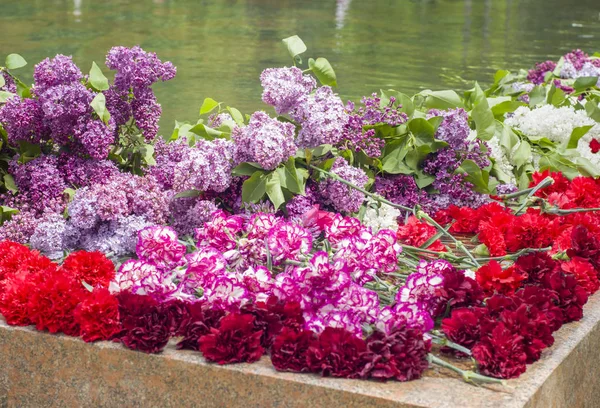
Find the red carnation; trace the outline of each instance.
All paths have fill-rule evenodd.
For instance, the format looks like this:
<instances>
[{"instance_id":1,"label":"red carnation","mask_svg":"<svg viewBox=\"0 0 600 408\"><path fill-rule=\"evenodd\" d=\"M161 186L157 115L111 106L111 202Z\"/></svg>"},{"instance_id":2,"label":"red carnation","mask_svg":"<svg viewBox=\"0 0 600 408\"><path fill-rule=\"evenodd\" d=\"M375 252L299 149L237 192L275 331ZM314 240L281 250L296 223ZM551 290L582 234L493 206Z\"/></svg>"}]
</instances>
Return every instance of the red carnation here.
<instances>
[{"instance_id":1,"label":"red carnation","mask_svg":"<svg viewBox=\"0 0 600 408\"><path fill-rule=\"evenodd\" d=\"M553 193L564 193L570 185L570 181L560 172L550 172L548 169L541 173L537 172L532 174L532 181L528 187L533 187L537 185L548 176L552 178L554 182L550 185L537 191L535 195L539 197L546 197Z\"/></svg>"},{"instance_id":2,"label":"red carnation","mask_svg":"<svg viewBox=\"0 0 600 408\"><path fill-rule=\"evenodd\" d=\"M598 275L593 265L583 258L573 257L570 261L562 263L561 266L562 270L575 276L579 285L583 287L589 295L594 294L600 287L600 282L598 278Z\"/></svg>"},{"instance_id":3,"label":"red carnation","mask_svg":"<svg viewBox=\"0 0 600 408\"><path fill-rule=\"evenodd\" d=\"M488 249L490 256L495 257L499 256L503 256L507 254L506 248L506 244L503 231L491 222L489 221L485 221L480 223L478 237L479 241L486 245Z\"/></svg>"},{"instance_id":4,"label":"red carnation","mask_svg":"<svg viewBox=\"0 0 600 408\"><path fill-rule=\"evenodd\" d=\"M189 304L179 299L172 299L160 304L160 310L166 317L171 335L174 336L180 335L183 331L184 326L187 321L189 313Z\"/></svg>"},{"instance_id":5,"label":"red carnation","mask_svg":"<svg viewBox=\"0 0 600 408\"><path fill-rule=\"evenodd\" d=\"M580 177L573 178L569 187L565 193L569 199L573 207L586 208L595 208L600 206L600 193L598 187L598 185L594 179L590 177Z\"/></svg>"},{"instance_id":6,"label":"red carnation","mask_svg":"<svg viewBox=\"0 0 600 408\"><path fill-rule=\"evenodd\" d=\"M264 350L260 343L262 331L255 331L254 326L254 316L247 314L232 313L221 319L220 323L218 328L211 328L210 333L199 338L199 349L207 360L222 364L246 362L251 363L259 360L264 353Z\"/></svg>"},{"instance_id":7,"label":"red carnation","mask_svg":"<svg viewBox=\"0 0 600 408\"><path fill-rule=\"evenodd\" d=\"M28 305L31 320L36 326L37 330L47 330L52 333L63 332L68 335L73 336L79 336L79 326L74 317L74 311L77 306L86 295L88 293L81 283L77 281L71 276L65 273L61 270L51 269L35 275L35 289L32 293Z\"/></svg>"},{"instance_id":8,"label":"red carnation","mask_svg":"<svg viewBox=\"0 0 600 408\"><path fill-rule=\"evenodd\" d=\"M367 350L366 342L362 338L358 338L352 333L342 328L337 328L327 327L316 339L312 341L306 354L308 366L312 372L321 372L323 376L327 376L347 378L362 378L364 367L366 363L362 358L362 354Z\"/></svg>"},{"instance_id":9,"label":"red carnation","mask_svg":"<svg viewBox=\"0 0 600 408\"><path fill-rule=\"evenodd\" d=\"M457 233L466 233L471 234L476 233L479 224L479 220L477 210L467 207L458 207L453 205L448 208L449 213L455 221L450 228L450 232Z\"/></svg>"},{"instance_id":10,"label":"red carnation","mask_svg":"<svg viewBox=\"0 0 600 408\"><path fill-rule=\"evenodd\" d=\"M282 302L275 296L271 296L264 302L259 302L247 305L242 308L242 312L254 315L255 319L254 323L255 329L263 332L261 340L261 344L266 350L271 347L274 337L281 331L283 327L288 327L298 331L304 324L303 312L301 306L298 302Z\"/></svg>"},{"instance_id":11,"label":"red carnation","mask_svg":"<svg viewBox=\"0 0 600 408\"><path fill-rule=\"evenodd\" d=\"M478 269L476 273L476 277L479 284L488 295L495 293L500 293L507 294L512 293L521 286L521 282L527 278L527 275L513 266L503 269L501 265L496 261L493 260Z\"/></svg>"},{"instance_id":12,"label":"red carnation","mask_svg":"<svg viewBox=\"0 0 600 408\"><path fill-rule=\"evenodd\" d=\"M209 308L202 302L196 302L187 305L187 315L181 327L180 334L184 337L177 345L177 349L186 349L199 351L199 341L200 337L209 333L211 328L217 327L220 321L225 315L225 311L221 309L215 309Z\"/></svg>"},{"instance_id":13,"label":"red carnation","mask_svg":"<svg viewBox=\"0 0 600 408\"><path fill-rule=\"evenodd\" d=\"M30 297L35 288L35 282L33 282L29 273L25 271L23 271L9 275L3 282L3 292L0 292L0 312L4 317L9 325L13 325L26 326L32 324L30 317L29 309L28 305Z\"/></svg>"},{"instance_id":14,"label":"red carnation","mask_svg":"<svg viewBox=\"0 0 600 408\"><path fill-rule=\"evenodd\" d=\"M121 328L118 308L119 304L117 298L111 294L106 288L95 288L91 294L87 295L74 311L75 321L80 327L81 336L84 341L88 342L92 342L100 340L109 340L119 333Z\"/></svg>"},{"instance_id":15,"label":"red carnation","mask_svg":"<svg viewBox=\"0 0 600 408\"><path fill-rule=\"evenodd\" d=\"M509 227L506 233L505 239L508 251L515 252L524 248L542 248L552 245L552 239L551 232L548 227L548 220L539 214L534 212L529 212L525 214L517 217Z\"/></svg>"},{"instance_id":16,"label":"red carnation","mask_svg":"<svg viewBox=\"0 0 600 408\"><path fill-rule=\"evenodd\" d=\"M399 242L412 246L419 247L425 243L438 232L436 228L424 222L422 222L414 216L411 216L404 225L399 225L397 236ZM440 252L447 250L439 240L434 241L427 249Z\"/></svg>"},{"instance_id":17,"label":"red carnation","mask_svg":"<svg viewBox=\"0 0 600 408\"><path fill-rule=\"evenodd\" d=\"M478 362L479 369L482 374L498 378L516 378L526 370L527 355L523 343L523 337L507 328L503 322L490 322L485 324L486 327L482 327L482 333L486 333L476 345L472 348L472 355Z\"/></svg>"},{"instance_id":18,"label":"red carnation","mask_svg":"<svg viewBox=\"0 0 600 408\"><path fill-rule=\"evenodd\" d=\"M470 349L479 341L480 335L480 328L481 320L486 313L485 308L459 308L452 310L451 317L443 319L441 327L447 338L452 341L469 349Z\"/></svg>"},{"instance_id":19,"label":"red carnation","mask_svg":"<svg viewBox=\"0 0 600 408\"><path fill-rule=\"evenodd\" d=\"M99 286L107 287L115 275L115 267L112 261L107 258L103 253L97 251L93 252L77 251L70 254L63 263L62 269L71 274L77 281L83 281L92 286Z\"/></svg>"},{"instance_id":20,"label":"red carnation","mask_svg":"<svg viewBox=\"0 0 600 408\"><path fill-rule=\"evenodd\" d=\"M10 241L2 241L0 244L0 281L13 274L25 263L31 263L30 258L41 257L40 255L32 251L27 247L18 243ZM50 259L44 258L48 261L46 266L50 265Z\"/></svg>"},{"instance_id":21,"label":"red carnation","mask_svg":"<svg viewBox=\"0 0 600 408\"><path fill-rule=\"evenodd\" d=\"M169 341L171 328L171 323L167 315L162 312L158 304L152 297L148 296L138 295L127 292L122 292L117 295L119 303L119 313L122 327L121 342L128 348L148 353L158 353L162 351Z\"/></svg>"},{"instance_id":22,"label":"red carnation","mask_svg":"<svg viewBox=\"0 0 600 408\"><path fill-rule=\"evenodd\" d=\"M367 352L362 356L366 363L362 377L369 377L380 380L395 379L399 381L408 381L420 378L423 373L428 367L427 356L431 348L431 342L423 337L423 333L417 329L401 325L388 334L376 330L367 340Z\"/></svg>"},{"instance_id":23,"label":"red carnation","mask_svg":"<svg viewBox=\"0 0 600 408\"><path fill-rule=\"evenodd\" d=\"M276 370L280 371L303 372L309 372L310 370L307 361L307 352L309 347L315 336L313 332L306 330L294 330L285 326L280 333L275 337L271 349L271 361Z\"/></svg>"},{"instance_id":24,"label":"red carnation","mask_svg":"<svg viewBox=\"0 0 600 408\"><path fill-rule=\"evenodd\" d=\"M589 146L592 153L595 154L599 152L600 150L600 141L599 141L596 139L592 139L592 141L590 141Z\"/></svg>"}]
</instances>

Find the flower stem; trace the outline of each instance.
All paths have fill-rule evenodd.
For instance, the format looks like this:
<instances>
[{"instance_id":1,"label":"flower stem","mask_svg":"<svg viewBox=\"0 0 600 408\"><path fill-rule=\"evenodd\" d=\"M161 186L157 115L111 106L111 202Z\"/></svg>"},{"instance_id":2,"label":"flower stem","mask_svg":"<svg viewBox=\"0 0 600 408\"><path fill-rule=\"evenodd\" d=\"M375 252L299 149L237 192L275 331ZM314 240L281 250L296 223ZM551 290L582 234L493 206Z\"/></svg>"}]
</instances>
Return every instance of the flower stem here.
<instances>
[{"instance_id":1,"label":"flower stem","mask_svg":"<svg viewBox=\"0 0 600 408\"><path fill-rule=\"evenodd\" d=\"M521 256L529 253L538 252L544 252L548 251L552 249L552 247L547 247L543 248L526 248L522 249L517 252L503 256L493 257L489 257L475 258L479 261L483 261L484 262L494 260L516 260Z\"/></svg>"},{"instance_id":2,"label":"flower stem","mask_svg":"<svg viewBox=\"0 0 600 408\"><path fill-rule=\"evenodd\" d=\"M531 188L522 191L527 191L527 196L526 198L521 205L517 210L514 215L518 215L527 205L529 198L530 198L539 190L548 186L549 186L554 183L554 181L551 177L547 177L535 186ZM517 193L512 193L515 194Z\"/></svg>"},{"instance_id":3,"label":"flower stem","mask_svg":"<svg viewBox=\"0 0 600 408\"><path fill-rule=\"evenodd\" d=\"M447 338L441 333L436 330L429 333L432 338L433 342L439 345L448 347L467 355L471 357L471 350L465 347L451 341Z\"/></svg>"},{"instance_id":4,"label":"flower stem","mask_svg":"<svg viewBox=\"0 0 600 408\"><path fill-rule=\"evenodd\" d=\"M477 385L480 383L485 383L500 384L505 385L505 381L500 379L484 376L469 370L463 370L457 367L446 361L439 358L432 354L428 354L428 359L430 363L438 365L442 367L447 368L457 373L462 377L465 382Z\"/></svg>"}]
</instances>

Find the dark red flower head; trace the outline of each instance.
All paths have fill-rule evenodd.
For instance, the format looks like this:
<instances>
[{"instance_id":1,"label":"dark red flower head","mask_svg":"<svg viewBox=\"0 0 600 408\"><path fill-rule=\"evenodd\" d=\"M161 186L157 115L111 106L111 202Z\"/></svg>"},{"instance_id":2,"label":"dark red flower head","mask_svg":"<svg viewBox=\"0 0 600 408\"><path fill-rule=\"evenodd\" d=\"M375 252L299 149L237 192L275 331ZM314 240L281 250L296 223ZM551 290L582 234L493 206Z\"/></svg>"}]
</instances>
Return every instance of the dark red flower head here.
<instances>
[{"instance_id":1,"label":"dark red flower head","mask_svg":"<svg viewBox=\"0 0 600 408\"><path fill-rule=\"evenodd\" d=\"M251 363L259 360L264 353L264 350L260 343L262 331L256 331L254 325L254 316L250 314L231 313L221 319L218 328L211 328L210 333L200 337L199 342L199 349L207 360L222 364L238 363L243 362Z\"/></svg>"},{"instance_id":2,"label":"dark red flower head","mask_svg":"<svg viewBox=\"0 0 600 408\"><path fill-rule=\"evenodd\" d=\"M95 286L99 285L104 287L108 287L108 285L115 275L115 267L112 261L107 258L103 253L97 251L93 252L81 251L77 251L70 254L65 260L62 265L62 269L72 275L77 281L84 281L91 286Z\"/></svg>"},{"instance_id":3,"label":"dark red flower head","mask_svg":"<svg viewBox=\"0 0 600 408\"><path fill-rule=\"evenodd\" d=\"M560 307L557 306L558 300L558 296L554 291L535 285L528 285L516 292L512 299L517 304L523 303L528 305L534 307L541 312L547 317L549 326L553 332L559 329L562 325L564 321L563 313Z\"/></svg>"},{"instance_id":4,"label":"dark red flower head","mask_svg":"<svg viewBox=\"0 0 600 408\"><path fill-rule=\"evenodd\" d=\"M452 311L451 316L442 320L442 330L448 339L458 344L470 349L479 341L480 335L480 324L487 312L485 308L458 308L453 310Z\"/></svg>"},{"instance_id":5,"label":"dark red flower head","mask_svg":"<svg viewBox=\"0 0 600 408\"><path fill-rule=\"evenodd\" d=\"M571 274L567 274L559 270L549 274L545 275L541 283L542 286L555 292L558 299L558 306L563 310L564 323L580 320L583 316L583 307L588 299L588 295L585 289L577 283L577 279Z\"/></svg>"},{"instance_id":6,"label":"dark red flower head","mask_svg":"<svg viewBox=\"0 0 600 408\"><path fill-rule=\"evenodd\" d=\"M423 337L423 333L418 329L400 325L388 334L376 330L367 340L367 352L362 356L366 363L362 377L369 377L380 380L395 379L399 381L408 381L420 378L428 366L427 355L431 348L431 342Z\"/></svg>"},{"instance_id":7,"label":"dark red flower head","mask_svg":"<svg viewBox=\"0 0 600 408\"><path fill-rule=\"evenodd\" d=\"M501 322L488 322L485 327L482 327L481 332L487 334L472 348L472 356L478 361L479 369L482 374L498 378L516 378L526 370L527 354L523 342L523 337L519 334L507 328L505 324Z\"/></svg>"},{"instance_id":8,"label":"dark red flower head","mask_svg":"<svg viewBox=\"0 0 600 408\"><path fill-rule=\"evenodd\" d=\"M455 308L461 307L480 306L484 298L484 292L478 283L473 279L464 275L464 273L453 268L448 268L443 271L444 282L442 286L436 289L437 304L432 317L442 316L449 306Z\"/></svg>"},{"instance_id":9,"label":"dark red flower head","mask_svg":"<svg viewBox=\"0 0 600 408\"><path fill-rule=\"evenodd\" d=\"M542 281L546 275L551 274L559 268L558 263L554 260L545 252L535 252L524 256L519 257L515 263L515 269L522 275L527 277L526 283L538 283Z\"/></svg>"},{"instance_id":10,"label":"dark red flower head","mask_svg":"<svg viewBox=\"0 0 600 408\"><path fill-rule=\"evenodd\" d=\"M226 311L219 309L213 309L202 302L196 302L187 305L187 315L181 327L180 334L184 337L177 345L177 349L186 349L199 351L199 341L200 337L209 333L211 328L218 327L220 320L225 316Z\"/></svg>"},{"instance_id":11,"label":"dark red flower head","mask_svg":"<svg viewBox=\"0 0 600 408\"><path fill-rule=\"evenodd\" d=\"M600 270L600 240L596 234L592 234L586 226L578 225L572 229L571 242L572 240L572 247L567 250L567 255L572 258L575 257L579 257L588 260L593 265L595 269Z\"/></svg>"},{"instance_id":12,"label":"dark red flower head","mask_svg":"<svg viewBox=\"0 0 600 408\"><path fill-rule=\"evenodd\" d=\"M585 259L578 257L573 257L570 261L561 263L561 268L564 272L569 273L575 276L577 283L585 289L588 295L594 294L600 287L600 282L598 278L598 274L591 263Z\"/></svg>"},{"instance_id":13,"label":"dark red flower head","mask_svg":"<svg viewBox=\"0 0 600 408\"><path fill-rule=\"evenodd\" d=\"M271 349L271 361L276 370L281 371L304 372L309 372L310 370L307 359L307 352L311 344L315 338L315 334L310 331L301 329L297 330L288 327L284 327L278 335L274 339Z\"/></svg>"},{"instance_id":14,"label":"dark red flower head","mask_svg":"<svg viewBox=\"0 0 600 408\"><path fill-rule=\"evenodd\" d=\"M321 372L323 376L327 376L349 378L362 378L364 375L363 371L366 363L362 358L362 354L367 350L366 342L362 338L358 338L352 333L342 328L337 328L327 327L316 339L312 341L307 351L307 363L311 372Z\"/></svg>"}]
</instances>

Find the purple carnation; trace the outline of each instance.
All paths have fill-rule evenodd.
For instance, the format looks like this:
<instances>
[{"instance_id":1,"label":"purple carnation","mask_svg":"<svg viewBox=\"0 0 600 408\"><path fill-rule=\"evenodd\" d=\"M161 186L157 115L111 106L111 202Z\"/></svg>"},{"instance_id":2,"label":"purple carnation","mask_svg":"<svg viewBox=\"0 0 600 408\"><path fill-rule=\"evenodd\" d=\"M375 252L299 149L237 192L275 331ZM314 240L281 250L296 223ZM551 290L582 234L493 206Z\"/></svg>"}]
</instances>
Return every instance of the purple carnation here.
<instances>
[{"instance_id":1,"label":"purple carnation","mask_svg":"<svg viewBox=\"0 0 600 408\"><path fill-rule=\"evenodd\" d=\"M149 295L158 299L164 299L175 293L178 289L170 277L163 276L159 269L153 264L138 260L129 260L122 264L115 276L109 287L111 293L126 292L141 295Z\"/></svg>"},{"instance_id":2,"label":"purple carnation","mask_svg":"<svg viewBox=\"0 0 600 408\"><path fill-rule=\"evenodd\" d=\"M364 194L358 190L354 189L339 181L329 178L321 182L319 186L321 194L326 204L330 205L338 211L353 213L359 210L365 198ZM330 171L344 180L351 183L356 186L362 188L368 183L369 179L363 170L349 165L344 158L337 157Z\"/></svg>"},{"instance_id":3,"label":"purple carnation","mask_svg":"<svg viewBox=\"0 0 600 408\"><path fill-rule=\"evenodd\" d=\"M270 117L264 112L259 111L254 113L251 117L246 127L233 129L232 138L235 143L235 163L248 162L256 162L263 168L267 170L275 169L279 164L286 161L295 154L297 148L294 142L294 125L290 123L284 123Z\"/></svg>"},{"instance_id":4,"label":"purple carnation","mask_svg":"<svg viewBox=\"0 0 600 408\"><path fill-rule=\"evenodd\" d=\"M296 106L301 98L310 93L316 86L316 82L314 78L308 75L303 75L301 70L297 67L269 68L263 71L260 78L263 89L262 99L265 103L275 107L277 114L281 115L291 112Z\"/></svg>"}]
</instances>

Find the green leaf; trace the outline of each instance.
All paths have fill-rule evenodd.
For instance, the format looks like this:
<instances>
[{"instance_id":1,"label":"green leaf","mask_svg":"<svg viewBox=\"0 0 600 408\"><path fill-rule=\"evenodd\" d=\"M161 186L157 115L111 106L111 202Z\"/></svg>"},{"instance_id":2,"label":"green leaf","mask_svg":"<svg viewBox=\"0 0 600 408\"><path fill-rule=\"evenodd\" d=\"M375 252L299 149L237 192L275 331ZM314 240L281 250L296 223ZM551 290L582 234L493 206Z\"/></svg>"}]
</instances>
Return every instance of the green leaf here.
<instances>
[{"instance_id":1,"label":"green leaf","mask_svg":"<svg viewBox=\"0 0 600 408\"><path fill-rule=\"evenodd\" d=\"M434 176L420 172L419 171L416 175L415 180L416 185L421 189L422 189L432 184L435 180L435 176Z\"/></svg>"},{"instance_id":2,"label":"green leaf","mask_svg":"<svg viewBox=\"0 0 600 408\"><path fill-rule=\"evenodd\" d=\"M301 38L296 35L289 37L282 40L282 41L286 46L289 53L293 60L297 56L305 52L307 48Z\"/></svg>"},{"instance_id":3,"label":"green leaf","mask_svg":"<svg viewBox=\"0 0 600 408\"><path fill-rule=\"evenodd\" d=\"M451 90L437 91L431 91L427 90L420 93L425 96L426 96L425 105L427 109L447 109L451 108L464 107L464 105L460 97L456 92Z\"/></svg>"},{"instance_id":4,"label":"green leaf","mask_svg":"<svg viewBox=\"0 0 600 408\"><path fill-rule=\"evenodd\" d=\"M89 77L89 83L95 90L100 91L104 91L109 89L109 85L108 80L104 75L101 70L94 61L90 70Z\"/></svg>"},{"instance_id":5,"label":"green leaf","mask_svg":"<svg viewBox=\"0 0 600 408\"><path fill-rule=\"evenodd\" d=\"M530 106L535 106L543 102L546 98L546 88L542 86L535 86L531 92L529 93L530 101Z\"/></svg>"},{"instance_id":6,"label":"green leaf","mask_svg":"<svg viewBox=\"0 0 600 408\"><path fill-rule=\"evenodd\" d=\"M496 134L495 134L499 141L499 144L504 147L507 152L511 152L515 146L519 143L520 139L510 126L506 125L502 122L496 120Z\"/></svg>"},{"instance_id":7,"label":"green leaf","mask_svg":"<svg viewBox=\"0 0 600 408\"><path fill-rule=\"evenodd\" d=\"M596 177L600 176L600 169L590 161L582 156L577 156L573 158L578 170L583 176L592 177Z\"/></svg>"},{"instance_id":8,"label":"green leaf","mask_svg":"<svg viewBox=\"0 0 600 408\"><path fill-rule=\"evenodd\" d=\"M0 77L0 87L3 87L5 84L5 80L3 76L1 74Z\"/></svg>"},{"instance_id":9,"label":"green leaf","mask_svg":"<svg viewBox=\"0 0 600 408\"><path fill-rule=\"evenodd\" d=\"M498 119L502 119L506 113L512 113L518 108L522 106L527 106L523 103L518 101L509 100L511 101L505 101L495 105L491 107L492 112L494 116Z\"/></svg>"},{"instance_id":10,"label":"green leaf","mask_svg":"<svg viewBox=\"0 0 600 408\"><path fill-rule=\"evenodd\" d=\"M20 68L28 64L27 63L26 61L23 57L18 54L10 54L6 57L5 64L7 68L12 70Z\"/></svg>"},{"instance_id":11,"label":"green leaf","mask_svg":"<svg viewBox=\"0 0 600 408\"><path fill-rule=\"evenodd\" d=\"M594 126L591 125L587 125L589 126L583 126L574 128L569 138L567 146L568 149L573 149L577 148L578 143L581 138Z\"/></svg>"},{"instance_id":12,"label":"green leaf","mask_svg":"<svg viewBox=\"0 0 600 408\"><path fill-rule=\"evenodd\" d=\"M237 166L232 170L232 174L238 176L250 176L254 174L257 170L261 171L265 171L259 167L261 166L256 163L243 162Z\"/></svg>"},{"instance_id":13,"label":"green leaf","mask_svg":"<svg viewBox=\"0 0 600 408\"><path fill-rule=\"evenodd\" d=\"M209 113L217 107L220 106L218 102L211 98L205 98L200 109L199 114L202 115Z\"/></svg>"},{"instance_id":14,"label":"green leaf","mask_svg":"<svg viewBox=\"0 0 600 408\"><path fill-rule=\"evenodd\" d=\"M460 167L455 171L458 173L467 173L465 180L473 184L476 190L483 193L487 193L489 190L488 184L489 180L489 174L486 170L482 170L473 160L467 159L462 162Z\"/></svg>"},{"instance_id":15,"label":"green leaf","mask_svg":"<svg viewBox=\"0 0 600 408\"><path fill-rule=\"evenodd\" d=\"M573 86L576 92L579 92L584 90L588 88L594 87L596 86L598 81L598 77L579 77L581 78L577 78Z\"/></svg>"},{"instance_id":16,"label":"green leaf","mask_svg":"<svg viewBox=\"0 0 600 408\"><path fill-rule=\"evenodd\" d=\"M597 122L600 122L600 108L596 100L591 100L593 101L588 101L585 106L586 111L588 116Z\"/></svg>"},{"instance_id":17,"label":"green leaf","mask_svg":"<svg viewBox=\"0 0 600 408\"><path fill-rule=\"evenodd\" d=\"M274 206L276 210L285 202L285 198L282 189L280 177L278 172L272 172L267 176L266 187L265 185L266 192L270 200Z\"/></svg>"},{"instance_id":18,"label":"green leaf","mask_svg":"<svg viewBox=\"0 0 600 408\"><path fill-rule=\"evenodd\" d=\"M228 106L227 109L235 122L240 126L244 125L244 118L240 111L235 108L231 107Z\"/></svg>"},{"instance_id":19,"label":"green leaf","mask_svg":"<svg viewBox=\"0 0 600 408\"><path fill-rule=\"evenodd\" d=\"M532 155L531 146L525 141L521 141L519 145L512 155L511 159L514 165L518 168L530 161Z\"/></svg>"},{"instance_id":20,"label":"green leaf","mask_svg":"<svg viewBox=\"0 0 600 408\"><path fill-rule=\"evenodd\" d=\"M198 197L201 193L200 191L192 189L193 190L186 190L178 193L173 197L176 198L189 198Z\"/></svg>"},{"instance_id":21,"label":"green leaf","mask_svg":"<svg viewBox=\"0 0 600 408\"><path fill-rule=\"evenodd\" d=\"M19 210L17 209L5 206L0 206L0 225L6 221L11 219L12 215L19 213Z\"/></svg>"},{"instance_id":22,"label":"green leaf","mask_svg":"<svg viewBox=\"0 0 600 408\"><path fill-rule=\"evenodd\" d=\"M107 125L110 118L110 114L106 108L106 100L104 94L98 92L92 101L90 105L101 120Z\"/></svg>"},{"instance_id":23,"label":"green leaf","mask_svg":"<svg viewBox=\"0 0 600 408\"><path fill-rule=\"evenodd\" d=\"M13 176L9 174L5 174L3 178L4 182L4 186L10 191L14 193L18 192L18 189L14 180Z\"/></svg>"},{"instance_id":24,"label":"green leaf","mask_svg":"<svg viewBox=\"0 0 600 408\"><path fill-rule=\"evenodd\" d=\"M337 86L336 75L333 69L327 59L320 57L315 60L311 58L308 61L309 67L318 79L322 85L326 85L330 86L335 87Z\"/></svg>"},{"instance_id":25,"label":"green leaf","mask_svg":"<svg viewBox=\"0 0 600 408\"><path fill-rule=\"evenodd\" d=\"M156 162L154 158L154 146L151 144L144 144L139 150L145 163L151 166L156 165Z\"/></svg>"},{"instance_id":26,"label":"green leaf","mask_svg":"<svg viewBox=\"0 0 600 408\"><path fill-rule=\"evenodd\" d=\"M10 92L4 91L0 91L0 103L5 103L11 98L17 96L16 94Z\"/></svg>"},{"instance_id":27,"label":"green leaf","mask_svg":"<svg viewBox=\"0 0 600 408\"><path fill-rule=\"evenodd\" d=\"M286 189L295 194L305 194L304 185L299 180L294 158L290 158L284 165L277 168L277 173L278 173L281 186Z\"/></svg>"},{"instance_id":28,"label":"green leaf","mask_svg":"<svg viewBox=\"0 0 600 408\"><path fill-rule=\"evenodd\" d=\"M264 173L261 171L257 171L243 183L242 190L242 198L243 202L249 203L250 202L255 203L260 201L266 192L266 182L267 180Z\"/></svg>"},{"instance_id":29,"label":"green leaf","mask_svg":"<svg viewBox=\"0 0 600 408\"><path fill-rule=\"evenodd\" d=\"M483 96L475 105L471 113L471 115L476 125L477 137L482 140L489 140L494 136L496 129L495 118L489 106L487 99ZM476 93L484 94L477 82L475 86Z\"/></svg>"},{"instance_id":30,"label":"green leaf","mask_svg":"<svg viewBox=\"0 0 600 408\"><path fill-rule=\"evenodd\" d=\"M208 140L213 140L216 138L222 138L227 135L223 132L209 127L201 123L190 128L189 131Z\"/></svg>"},{"instance_id":31,"label":"green leaf","mask_svg":"<svg viewBox=\"0 0 600 408\"><path fill-rule=\"evenodd\" d=\"M66 188L63 192L63 194L67 195L68 199L68 202L71 202L74 197L76 193L76 190L72 188Z\"/></svg>"},{"instance_id":32,"label":"green leaf","mask_svg":"<svg viewBox=\"0 0 600 408\"><path fill-rule=\"evenodd\" d=\"M407 143L407 138L401 138L403 139L393 140L386 144L385 149L384 156L382 160L382 170L391 174L412 174L413 170L407 166L403 161L409 150Z\"/></svg>"}]
</instances>

